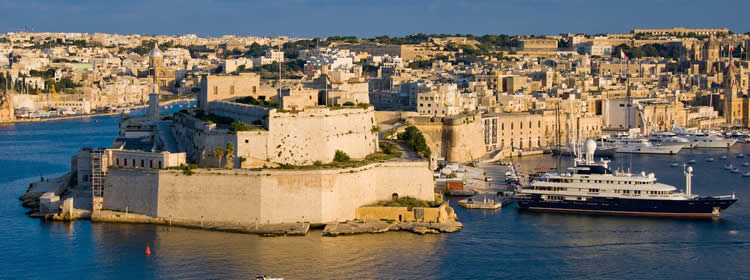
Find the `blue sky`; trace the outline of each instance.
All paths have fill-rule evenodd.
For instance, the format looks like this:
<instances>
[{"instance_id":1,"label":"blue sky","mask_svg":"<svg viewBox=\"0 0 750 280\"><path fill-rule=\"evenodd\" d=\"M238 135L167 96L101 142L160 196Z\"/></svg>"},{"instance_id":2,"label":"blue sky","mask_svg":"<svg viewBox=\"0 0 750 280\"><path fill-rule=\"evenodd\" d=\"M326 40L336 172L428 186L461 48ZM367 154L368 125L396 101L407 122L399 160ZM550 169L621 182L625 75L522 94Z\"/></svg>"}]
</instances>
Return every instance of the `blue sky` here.
<instances>
[{"instance_id":1,"label":"blue sky","mask_svg":"<svg viewBox=\"0 0 750 280\"><path fill-rule=\"evenodd\" d=\"M523 34L550 35L569 32L580 33L623 33L635 28L667 28L676 26L702 28L730 28L733 32L750 32L750 21L746 18L750 10L750 0L639 0L621 1L599 0L349 0L273 0L259 1L225 0L202 1L198 0L123 0L119 1L97 0L0 0L0 34L27 26L37 32L90 32L154 34L197 34L203 36L219 36L224 34L266 36L321 37L333 35L352 35L360 37L372 37L383 34L399 36L415 33Z\"/></svg>"}]
</instances>

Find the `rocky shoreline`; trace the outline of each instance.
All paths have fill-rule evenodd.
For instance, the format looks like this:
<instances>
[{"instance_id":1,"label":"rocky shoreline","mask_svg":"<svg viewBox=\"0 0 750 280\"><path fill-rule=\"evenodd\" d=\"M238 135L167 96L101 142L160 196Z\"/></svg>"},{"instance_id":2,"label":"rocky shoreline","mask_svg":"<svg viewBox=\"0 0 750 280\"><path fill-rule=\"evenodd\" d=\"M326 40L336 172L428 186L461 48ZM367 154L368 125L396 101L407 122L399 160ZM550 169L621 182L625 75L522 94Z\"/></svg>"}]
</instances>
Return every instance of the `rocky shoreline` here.
<instances>
[{"instance_id":1,"label":"rocky shoreline","mask_svg":"<svg viewBox=\"0 0 750 280\"><path fill-rule=\"evenodd\" d=\"M423 235L430 233L450 233L458 231L462 228L462 223L455 221L450 221L442 223L412 222L394 222L378 221L374 222L354 221L347 223L338 223L326 225L323 231L323 236L329 236L333 237L337 236L370 233L382 233L390 231L405 231Z\"/></svg>"}]
</instances>

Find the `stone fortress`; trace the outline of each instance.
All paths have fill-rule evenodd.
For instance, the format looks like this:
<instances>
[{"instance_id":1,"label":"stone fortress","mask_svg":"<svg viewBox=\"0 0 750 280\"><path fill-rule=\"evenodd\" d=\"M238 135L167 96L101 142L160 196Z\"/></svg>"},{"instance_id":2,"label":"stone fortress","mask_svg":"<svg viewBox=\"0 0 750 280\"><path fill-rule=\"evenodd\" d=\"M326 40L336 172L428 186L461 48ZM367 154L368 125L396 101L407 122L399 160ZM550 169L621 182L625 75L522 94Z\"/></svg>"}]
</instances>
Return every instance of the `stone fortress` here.
<instances>
[{"instance_id":1,"label":"stone fortress","mask_svg":"<svg viewBox=\"0 0 750 280\"><path fill-rule=\"evenodd\" d=\"M84 148L73 158L71 175L78 192L90 191L93 198L92 220L109 220L122 215L140 215L149 219L176 221L190 225L209 223L239 226L244 228L288 223L325 224L357 219L359 207L383 200L406 196L429 201L435 200L432 174L427 161L413 161L398 159L367 161L343 167L320 165L332 162L337 151L342 151L357 162L378 151L378 132L373 107L365 103L343 106L342 99L321 100L330 103L302 101L317 98L320 92L306 88L291 90L279 89L275 95L260 89L259 78L253 74L234 75L207 75L203 77L197 108L189 108L169 116L159 114L158 92L161 88L158 76L154 76L154 93L150 95L148 112L145 117L123 118L120 127L120 135L111 148ZM452 219L443 207L433 215L422 214L409 216L420 222L436 222ZM265 101L296 105L289 110L269 105ZM61 204L73 198L59 198L47 202ZM261 102L256 105L240 103L249 98ZM247 126L237 131L231 127L241 122ZM291 170L284 166L302 166Z\"/></svg>"}]
</instances>

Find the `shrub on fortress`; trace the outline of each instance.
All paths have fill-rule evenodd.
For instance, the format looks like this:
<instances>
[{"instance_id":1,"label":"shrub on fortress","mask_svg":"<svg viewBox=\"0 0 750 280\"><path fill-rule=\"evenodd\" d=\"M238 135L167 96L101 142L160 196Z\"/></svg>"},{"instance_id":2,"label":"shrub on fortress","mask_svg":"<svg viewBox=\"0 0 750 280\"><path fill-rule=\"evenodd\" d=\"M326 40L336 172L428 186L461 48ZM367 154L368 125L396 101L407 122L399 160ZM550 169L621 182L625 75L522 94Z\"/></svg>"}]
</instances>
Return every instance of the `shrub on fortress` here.
<instances>
[{"instance_id":1,"label":"shrub on fortress","mask_svg":"<svg viewBox=\"0 0 750 280\"><path fill-rule=\"evenodd\" d=\"M230 130L232 134L235 134L239 131L249 131L253 129L253 127L246 123L241 121L236 121L230 124Z\"/></svg>"},{"instance_id":2,"label":"shrub on fortress","mask_svg":"<svg viewBox=\"0 0 750 280\"><path fill-rule=\"evenodd\" d=\"M417 199L412 197L406 196L407 197L402 197L391 200L381 200L374 204L367 206L372 206L395 207L407 207L407 211L411 211L413 207L423 207L427 208L440 206L440 203L433 201L428 201Z\"/></svg>"},{"instance_id":3,"label":"shrub on fortress","mask_svg":"<svg viewBox=\"0 0 750 280\"><path fill-rule=\"evenodd\" d=\"M344 152L340 150L336 150L333 161L336 162L346 162L350 161L351 158Z\"/></svg>"},{"instance_id":4,"label":"shrub on fortress","mask_svg":"<svg viewBox=\"0 0 750 280\"><path fill-rule=\"evenodd\" d=\"M400 152L396 144L389 142L381 141L380 143L379 141L379 146L383 152L384 153L388 155L393 155L397 157L401 157L402 155L401 150Z\"/></svg>"},{"instance_id":5,"label":"shrub on fortress","mask_svg":"<svg viewBox=\"0 0 750 280\"><path fill-rule=\"evenodd\" d=\"M408 126L405 131L397 135L398 139L402 141L409 147L418 153L421 157L429 158L431 153L430 148L427 146L426 141L423 135L417 128L413 126Z\"/></svg>"},{"instance_id":6,"label":"shrub on fortress","mask_svg":"<svg viewBox=\"0 0 750 280\"><path fill-rule=\"evenodd\" d=\"M264 100L258 100L251 96L246 96L248 97L243 97L235 99L235 102L244 104L260 106L272 108L279 108L279 104L277 102Z\"/></svg>"}]
</instances>

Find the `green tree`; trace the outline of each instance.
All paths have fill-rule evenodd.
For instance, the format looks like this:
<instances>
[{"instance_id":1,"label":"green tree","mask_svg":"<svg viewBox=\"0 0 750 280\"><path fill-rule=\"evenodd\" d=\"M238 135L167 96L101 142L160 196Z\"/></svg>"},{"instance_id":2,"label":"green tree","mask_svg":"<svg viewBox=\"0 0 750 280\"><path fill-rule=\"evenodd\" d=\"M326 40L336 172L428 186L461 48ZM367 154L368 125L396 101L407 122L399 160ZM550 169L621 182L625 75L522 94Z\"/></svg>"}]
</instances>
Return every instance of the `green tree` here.
<instances>
[{"instance_id":1,"label":"green tree","mask_svg":"<svg viewBox=\"0 0 750 280\"><path fill-rule=\"evenodd\" d=\"M347 162L351 160L351 158L344 152L340 150L336 150L333 160L335 162Z\"/></svg>"},{"instance_id":2,"label":"green tree","mask_svg":"<svg viewBox=\"0 0 750 280\"><path fill-rule=\"evenodd\" d=\"M236 135L238 131L249 131L253 129L250 125L244 122L240 121L236 121L230 124L230 131L231 133Z\"/></svg>"},{"instance_id":3,"label":"green tree","mask_svg":"<svg viewBox=\"0 0 750 280\"><path fill-rule=\"evenodd\" d=\"M405 144L416 152L422 157L429 158L431 154L431 151L429 147L426 143L426 141L423 135L415 126L410 126L405 129L405 131L397 135L398 139L404 142Z\"/></svg>"},{"instance_id":4,"label":"green tree","mask_svg":"<svg viewBox=\"0 0 750 280\"><path fill-rule=\"evenodd\" d=\"M220 147L216 147L214 150L214 155L218 157L218 168L222 168L223 167L222 162L223 161L224 149Z\"/></svg>"}]
</instances>

